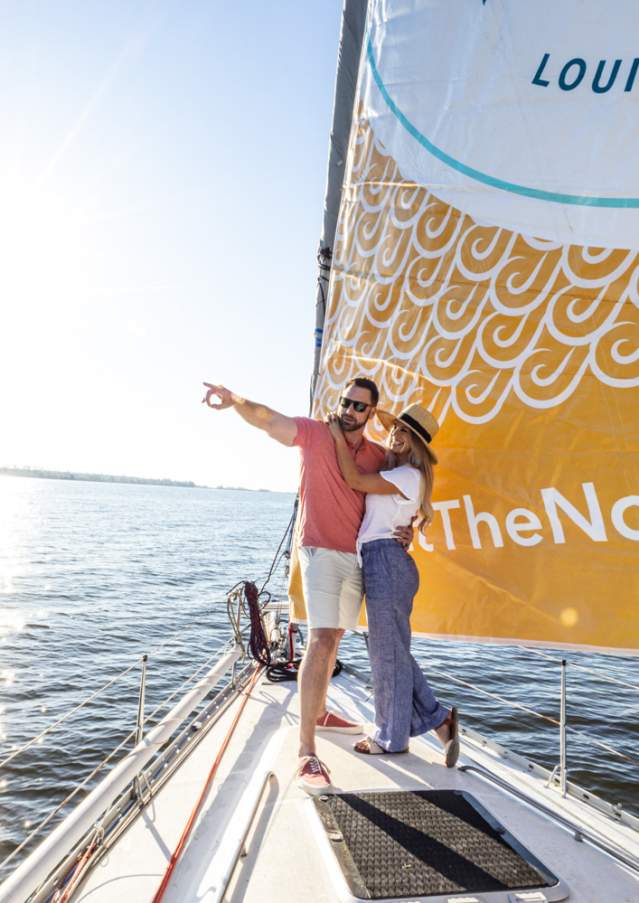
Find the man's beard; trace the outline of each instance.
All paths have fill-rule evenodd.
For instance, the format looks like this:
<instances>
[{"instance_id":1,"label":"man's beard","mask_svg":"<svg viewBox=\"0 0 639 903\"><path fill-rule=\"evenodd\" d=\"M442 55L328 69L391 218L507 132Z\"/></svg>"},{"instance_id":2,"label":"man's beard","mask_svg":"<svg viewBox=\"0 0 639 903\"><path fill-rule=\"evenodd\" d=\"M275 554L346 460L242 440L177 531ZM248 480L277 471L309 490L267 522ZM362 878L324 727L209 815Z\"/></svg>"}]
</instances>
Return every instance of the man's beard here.
<instances>
[{"instance_id":1,"label":"man's beard","mask_svg":"<svg viewBox=\"0 0 639 903\"><path fill-rule=\"evenodd\" d=\"M344 415L339 415L339 421L340 427L343 432L347 432L356 431L360 429L364 426L367 421L361 423L354 421L345 422Z\"/></svg>"}]
</instances>

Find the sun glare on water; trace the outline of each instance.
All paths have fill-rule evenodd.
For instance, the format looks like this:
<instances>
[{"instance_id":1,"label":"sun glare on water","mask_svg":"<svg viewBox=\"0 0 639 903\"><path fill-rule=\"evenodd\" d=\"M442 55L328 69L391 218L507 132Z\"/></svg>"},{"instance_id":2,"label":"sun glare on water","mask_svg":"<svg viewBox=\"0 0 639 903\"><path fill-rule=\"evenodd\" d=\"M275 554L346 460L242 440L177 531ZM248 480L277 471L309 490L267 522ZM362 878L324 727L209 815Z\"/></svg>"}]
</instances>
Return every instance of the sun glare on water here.
<instances>
[{"instance_id":1,"label":"sun glare on water","mask_svg":"<svg viewBox=\"0 0 639 903\"><path fill-rule=\"evenodd\" d=\"M11 686L15 681L16 673L14 669L8 668L6 669L0 670L0 684L2 684L6 687Z\"/></svg>"},{"instance_id":2,"label":"sun glare on water","mask_svg":"<svg viewBox=\"0 0 639 903\"><path fill-rule=\"evenodd\" d=\"M28 498L19 482L19 478L0 477L0 643L13 634L20 633L24 628L26 621L25 614L6 604L16 588L16 578L21 547L25 534L17 527ZM12 683L11 669L0 670L0 681L6 685Z\"/></svg>"}]
</instances>

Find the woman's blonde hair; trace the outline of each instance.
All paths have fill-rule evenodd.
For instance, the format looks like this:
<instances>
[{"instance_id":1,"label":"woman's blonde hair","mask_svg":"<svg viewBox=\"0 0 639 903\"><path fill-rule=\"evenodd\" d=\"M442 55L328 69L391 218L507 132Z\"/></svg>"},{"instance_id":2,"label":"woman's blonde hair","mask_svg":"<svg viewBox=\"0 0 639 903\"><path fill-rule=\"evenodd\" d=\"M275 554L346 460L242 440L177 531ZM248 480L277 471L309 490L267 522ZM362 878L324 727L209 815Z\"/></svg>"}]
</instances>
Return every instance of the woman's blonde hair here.
<instances>
[{"instance_id":1,"label":"woman's blonde hair","mask_svg":"<svg viewBox=\"0 0 639 903\"><path fill-rule=\"evenodd\" d=\"M434 514L431 501L434 479L434 466L436 460L427 445L414 436L410 430L405 431L410 434L411 449L407 463L419 470L422 475L422 492L418 514L420 518L417 527L423 534L426 528L432 521ZM392 452L388 451L386 455L387 467L391 469L397 466L397 456Z\"/></svg>"}]
</instances>

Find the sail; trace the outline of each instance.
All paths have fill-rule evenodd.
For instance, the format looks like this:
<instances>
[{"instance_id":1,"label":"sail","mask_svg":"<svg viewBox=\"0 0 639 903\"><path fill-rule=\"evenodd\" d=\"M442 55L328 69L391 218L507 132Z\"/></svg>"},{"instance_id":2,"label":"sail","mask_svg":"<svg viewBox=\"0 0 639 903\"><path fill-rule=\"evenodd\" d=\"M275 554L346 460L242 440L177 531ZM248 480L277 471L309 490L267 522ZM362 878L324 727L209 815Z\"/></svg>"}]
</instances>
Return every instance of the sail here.
<instances>
[{"instance_id":1,"label":"sail","mask_svg":"<svg viewBox=\"0 0 639 903\"><path fill-rule=\"evenodd\" d=\"M639 62L635 41L636 8L633 0L621 0L612 7L590 0L539 0L534 4L482 0L370 0L334 249L314 408L318 418L335 407L343 383L357 374L377 380L382 406L396 413L414 401L428 406L439 420L433 524L413 544L421 580L413 617L414 632L425 635L639 651L639 170L635 162L639 128ZM374 437L385 438L378 423Z\"/></svg>"}]
</instances>

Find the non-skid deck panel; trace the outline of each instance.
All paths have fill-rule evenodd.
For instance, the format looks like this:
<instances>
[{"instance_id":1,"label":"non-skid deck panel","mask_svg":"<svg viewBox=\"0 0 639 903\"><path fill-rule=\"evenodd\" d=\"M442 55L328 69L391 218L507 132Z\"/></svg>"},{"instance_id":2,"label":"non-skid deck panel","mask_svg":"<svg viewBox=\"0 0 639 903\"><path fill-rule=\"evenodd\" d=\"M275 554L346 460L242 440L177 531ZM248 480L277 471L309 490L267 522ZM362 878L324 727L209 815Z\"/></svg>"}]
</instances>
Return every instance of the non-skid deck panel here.
<instances>
[{"instance_id":1,"label":"non-skid deck panel","mask_svg":"<svg viewBox=\"0 0 639 903\"><path fill-rule=\"evenodd\" d=\"M465 892L472 893L540 888L555 885L558 880L510 835L469 794L450 790L367 792L324 795L315 800L316 809L353 896L365 899L416 897Z\"/></svg>"}]
</instances>

